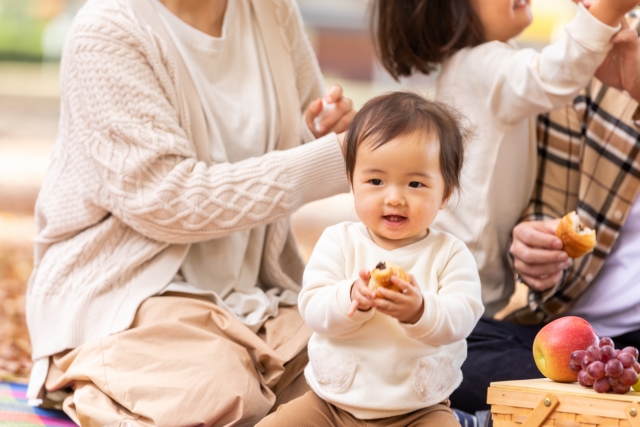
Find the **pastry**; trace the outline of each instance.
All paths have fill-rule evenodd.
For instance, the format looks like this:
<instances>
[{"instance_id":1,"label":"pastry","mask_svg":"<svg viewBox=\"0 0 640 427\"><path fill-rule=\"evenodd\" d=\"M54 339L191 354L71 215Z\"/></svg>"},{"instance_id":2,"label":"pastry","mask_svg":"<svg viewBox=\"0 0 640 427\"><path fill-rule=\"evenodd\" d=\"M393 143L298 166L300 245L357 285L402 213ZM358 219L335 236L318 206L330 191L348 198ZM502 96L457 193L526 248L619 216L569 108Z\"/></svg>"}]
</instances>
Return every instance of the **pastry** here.
<instances>
[{"instance_id":1,"label":"pastry","mask_svg":"<svg viewBox=\"0 0 640 427\"><path fill-rule=\"evenodd\" d=\"M590 252L594 249L596 242L596 236L595 231L583 225L580 220L577 214L573 211L564 216L561 220L557 228L555 233L563 242L565 251L571 258L578 258Z\"/></svg>"},{"instance_id":2,"label":"pastry","mask_svg":"<svg viewBox=\"0 0 640 427\"><path fill-rule=\"evenodd\" d=\"M383 261L377 264L375 268L371 270L371 274L368 286L370 290L375 290L379 287L384 287L397 292L401 291L396 285L392 284L390 280L392 276L396 276L404 281L408 281L406 274L402 268L392 263Z\"/></svg>"}]
</instances>

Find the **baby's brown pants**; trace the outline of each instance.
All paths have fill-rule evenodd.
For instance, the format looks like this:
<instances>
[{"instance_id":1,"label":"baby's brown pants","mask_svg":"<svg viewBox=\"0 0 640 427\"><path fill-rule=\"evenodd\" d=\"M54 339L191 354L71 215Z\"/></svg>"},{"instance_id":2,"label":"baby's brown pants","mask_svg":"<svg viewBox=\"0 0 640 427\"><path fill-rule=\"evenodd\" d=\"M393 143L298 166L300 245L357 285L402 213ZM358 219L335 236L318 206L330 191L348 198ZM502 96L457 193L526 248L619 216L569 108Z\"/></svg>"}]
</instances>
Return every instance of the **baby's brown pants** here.
<instances>
[{"instance_id":1,"label":"baby's brown pants","mask_svg":"<svg viewBox=\"0 0 640 427\"><path fill-rule=\"evenodd\" d=\"M349 413L340 409L318 397L314 392L310 391L303 396L281 406L273 413L256 425L256 427L281 427L285 426L308 427L419 427L427 426L442 427L460 427L449 407L448 401L406 414L393 417L368 420L359 420Z\"/></svg>"}]
</instances>

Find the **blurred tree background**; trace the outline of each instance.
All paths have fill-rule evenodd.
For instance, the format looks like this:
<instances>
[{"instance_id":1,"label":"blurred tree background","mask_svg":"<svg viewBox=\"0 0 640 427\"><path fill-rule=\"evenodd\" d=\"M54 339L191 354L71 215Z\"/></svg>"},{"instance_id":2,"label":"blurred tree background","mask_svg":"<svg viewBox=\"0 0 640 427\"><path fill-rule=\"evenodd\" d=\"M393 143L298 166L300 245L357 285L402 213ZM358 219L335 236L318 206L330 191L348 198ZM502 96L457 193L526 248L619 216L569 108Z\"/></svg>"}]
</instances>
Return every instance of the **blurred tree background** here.
<instances>
[{"instance_id":1,"label":"blurred tree background","mask_svg":"<svg viewBox=\"0 0 640 427\"><path fill-rule=\"evenodd\" d=\"M22 1L5 1L0 4L0 59L5 60L23 60L40 61L42 57L42 51L41 42L42 34L46 21L35 14L35 1L31 0L24 0Z\"/></svg>"},{"instance_id":2,"label":"blurred tree background","mask_svg":"<svg viewBox=\"0 0 640 427\"><path fill-rule=\"evenodd\" d=\"M24 294L32 267L33 239L35 235L34 207L37 194L45 174L56 135L59 110L59 60L65 38L74 16L85 0L0 0L0 380L25 381L31 368L29 339L25 318ZM340 83L357 108L373 95L407 84L419 87L424 93L432 90L433 78L417 78L397 84L376 64L367 29L367 0L297 0L328 86L334 83ZM342 195L302 207L293 217L293 224L303 255L308 256L320 234L326 226L354 217L350 195ZM535 0L532 4L535 22L519 39L519 44L538 48L561 35L564 25L576 12L570 0Z\"/></svg>"}]
</instances>

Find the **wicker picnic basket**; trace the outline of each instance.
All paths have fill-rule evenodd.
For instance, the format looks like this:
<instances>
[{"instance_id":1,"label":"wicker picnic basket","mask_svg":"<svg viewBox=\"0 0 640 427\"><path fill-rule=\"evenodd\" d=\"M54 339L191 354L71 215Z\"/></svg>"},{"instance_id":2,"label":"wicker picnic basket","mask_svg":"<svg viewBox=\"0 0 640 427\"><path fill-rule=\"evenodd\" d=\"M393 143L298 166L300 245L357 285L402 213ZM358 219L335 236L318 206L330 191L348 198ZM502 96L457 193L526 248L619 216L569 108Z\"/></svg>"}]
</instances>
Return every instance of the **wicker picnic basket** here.
<instances>
[{"instance_id":1,"label":"wicker picnic basket","mask_svg":"<svg viewBox=\"0 0 640 427\"><path fill-rule=\"evenodd\" d=\"M497 382L491 383L488 392L488 402L491 406L492 417L494 427L531 427L550 426L573 427L640 427L640 393L632 391L624 395L608 393L600 394L591 389L584 388L576 383L559 383L546 379Z\"/></svg>"}]
</instances>

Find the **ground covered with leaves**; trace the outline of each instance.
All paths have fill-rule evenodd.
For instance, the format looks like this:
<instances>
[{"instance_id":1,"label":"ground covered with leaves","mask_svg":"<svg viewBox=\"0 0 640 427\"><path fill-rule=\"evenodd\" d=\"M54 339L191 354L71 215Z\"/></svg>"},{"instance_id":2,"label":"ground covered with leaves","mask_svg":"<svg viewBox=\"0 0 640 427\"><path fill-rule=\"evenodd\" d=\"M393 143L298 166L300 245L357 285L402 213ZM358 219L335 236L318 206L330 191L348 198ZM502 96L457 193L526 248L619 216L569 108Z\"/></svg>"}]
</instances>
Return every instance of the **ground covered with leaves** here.
<instances>
[{"instance_id":1,"label":"ground covered with leaves","mask_svg":"<svg viewBox=\"0 0 640 427\"><path fill-rule=\"evenodd\" d=\"M21 381L26 381L32 366L31 355L31 345L29 339L25 315L25 294L27 282L32 269L32 257L33 251L31 245L27 243L23 244L0 242L0 380Z\"/></svg>"}]
</instances>

